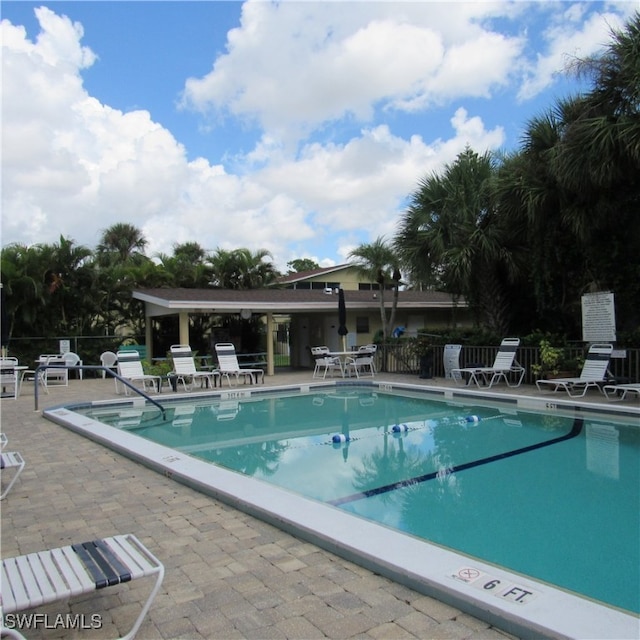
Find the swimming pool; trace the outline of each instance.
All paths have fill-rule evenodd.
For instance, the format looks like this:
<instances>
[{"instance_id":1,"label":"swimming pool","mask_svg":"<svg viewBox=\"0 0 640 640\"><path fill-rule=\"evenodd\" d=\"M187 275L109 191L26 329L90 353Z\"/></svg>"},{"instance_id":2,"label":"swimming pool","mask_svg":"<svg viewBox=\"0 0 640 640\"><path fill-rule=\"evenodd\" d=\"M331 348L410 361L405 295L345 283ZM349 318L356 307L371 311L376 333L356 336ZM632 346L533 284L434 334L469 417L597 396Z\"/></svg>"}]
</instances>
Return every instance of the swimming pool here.
<instances>
[{"instance_id":1,"label":"swimming pool","mask_svg":"<svg viewBox=\"0 0 640 640\"><path fill-rule=\"evenodd\" d=\"M371 536L386 539L391 527L405 533L391 538L400 552L413 551L408 577L417 563L415 553L425 556L424 538L437 547L461 555L446 559L445 586L451 592L467 588L466 599L482 596L469 613L497 611L505 602L515 608L507 619L524 620L545 604L547 583L606 603L607 617L619 613L610 606L637 613L640 589L638 545L639 461L637 428L630 424L606 421L604 417L557 410L537 415L513 400L491 404L472 394L446 398L416 390L369 384L362 387L340 384L297 388L282 392L226 391L216 397L168 405L166 420L159 419L158 411L134 404L74 408L72 421L65 408L52 411L52 419L91 430L99 440L111 422L132 451L156 455L154 465L201 489L204 479L186 478L179 465L205 461L217 464L203 475L220 477L212 469L228 468L238 484L237 472L254 479L252 493L262 493L265 482L323 503L322 514L331 513L324 546L338 546L346 536L343 510L359 516L357 530L367 530L369 520L378 522ZM267 499L272 505L283 497L272 491ZM621 611L623 624L638 622ZM277 512L271 519L282 523L286 517ZM512 630L533 627L520 621ZM506 580L503 567L513 572Z\"/></svg>"}]
</instances>

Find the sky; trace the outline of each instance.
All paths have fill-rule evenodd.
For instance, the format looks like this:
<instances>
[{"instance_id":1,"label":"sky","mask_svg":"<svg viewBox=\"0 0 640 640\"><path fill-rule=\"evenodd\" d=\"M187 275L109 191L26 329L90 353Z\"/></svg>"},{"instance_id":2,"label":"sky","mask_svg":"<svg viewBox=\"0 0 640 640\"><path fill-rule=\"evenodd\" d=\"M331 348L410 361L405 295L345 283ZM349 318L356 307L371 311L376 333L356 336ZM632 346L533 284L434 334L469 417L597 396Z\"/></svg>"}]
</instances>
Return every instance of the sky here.
<instances>
[{"instance_id":1,"label":"sky","mask_svg":"<svg viewBox=\"0 0 640 640\"><path fill-rule=\"evenodd\" d=\"M480 153L517 151L528 121L591 84L567 72L570 61L599 53L637 9L637 0L613 2L508 1L318 1L109 1L39 2L3 0L1 7L2 87L2 245L56 243L61 235L93 250L105 229L122 221L138 227L148 242L147 256L172 255L175 245L195 241L206 250L245 248L270 251L275 266L284 272L289 261L308 257L324 268L347 262L352 249L381 237L391 241L420 179L442 172L467 146Z\"/></svg>"}]
</instances>

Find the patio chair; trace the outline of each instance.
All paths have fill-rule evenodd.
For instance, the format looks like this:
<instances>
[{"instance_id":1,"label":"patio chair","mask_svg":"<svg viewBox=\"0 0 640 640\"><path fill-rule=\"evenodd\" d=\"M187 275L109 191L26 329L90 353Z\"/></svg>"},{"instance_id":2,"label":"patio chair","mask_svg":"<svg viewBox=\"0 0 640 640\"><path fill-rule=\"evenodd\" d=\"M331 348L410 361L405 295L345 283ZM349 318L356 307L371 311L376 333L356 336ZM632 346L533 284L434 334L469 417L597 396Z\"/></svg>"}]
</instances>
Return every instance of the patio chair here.
<instances>
[{"instance_id":1,"label":"patio chair","mask_svg":"<svg viewBox=\"0 0 640 640\"><path fill-rule=\"evenodd\" d=\"M331 371L332 376L338 370L342 378L344 375L344 370L341 361L339 357L329 355L330 351L328 347L324 346L318 346L316 347L311 347L311 352L315 362L313 378L321 378L325 379L328 372Z\"/></svg>"},{"instance_id":2,"label":"patio chair","mask_svg":"<svg viewBox=\"0 0 640 640\"><path fill-rule=\"evenodd\" d=\"M608 400L617 400L621 401L624 400L627 394L636 394L638 399L640 399L640 383L626 383L622 384L616 384L606 385L601 388Z\"/></svg>"},{"instance_id":3,"label":"patio chair","mask_svg":"<svg viewBox=\"0 0 640 640\"><path fill-rule=\"evenodd\" d=\"M11 397L16 400L19 395L22 376L22 372L18 368L18 362L17 358L11 357L2 357L0 360L0 386L2 390L2 397Z\"/></svg>"},{"instance_id":4,"label":"patio chair","mask_svg":"<svg viewBox=\"0 0 640 640\"><path fill-rule=\"evenodd\" d=\"M66 367L67 363L63 354L41 354L38 359L39 364L44 365L52 365L40 371L40 381L47 390L51 386L68 386L68 375L69 371Z\"/></svg>"},{"instance_id":5,"label":"patio chair","mask_svg":"<svg viewBox=\"0 0 640 640\"><path fill-rule=\"evenodd\" d=\"M0 493L0 500L4 499L24 469L25 462L20 453L16 452L4 452L0 454L0 469L3 477L9 469L12 473L11 479L4 490Z\"/></svg>"},{"instance_id":6,"label":"patio chair","mask_svg":"<svg viewBox=\"0 0 640 640\"><path fill-rule=\"evenodd\" d=\"M2 562L2 614L12 613L86 594L140 578L155 577L155 583L132 628L121 640L130 640L135 637L163 581L164 567L157 559L135 536L129 534L111 537L5 559ZM18 629L6 627L3 620L1 634L17 638L25 638Z\"/></svg>"},{"instance_id":7,"label":"patio chair","mask_svg":"<svg viewBox=\"0 0 640 640\"><path fill-rule=\"evenodd\" d=\"M360 347L353 357L348 357L345 362L345 375L350 375L352 371L353 371L358 379L361 375L365 377L374 377L376 372L375 368L374 359L375 352L373 352L368 344L367 346Z\"/></svg>"},{"instance_id":8,"label":"patio chair","mask_svg":"<svg viewBox=\"0 0 640 640\"><path fill-rule=\"evenodd\" d=\"M156 375L145 374L141 362L139 353L136 351L118 351L117 358L118 374L123 378L131 382L141 382L144 391L147 392L147 385L151 385L151 389L159 392L161 388L161 377ZM120 392L118 379L114 378L115 381L116 393ZM129 395L129 388L125 385L123 385L125 389L125 395Z\"/></svg>"},{"instance_id":9,"label":"patio chair","mask_svg":"<svg viewBox=\"0 0 640 640\"><path fill-rule=\"evenodd\" d=\"M201 388L205 386L212 389L215 385L215 378L221 375L216 371L205 371L197 370L190 345L171 345L170 351L173 361L173 373L176 377L176 384L182 382L185 391L192 389L196 380L199 380Z\"/></svg>"},{"instance_id":10,"label":"patio chair","mask_svg":"<svg viewBox=\"0 0 640 640\"><path fill-rule=\"evenodd\" d=\"M218 361L218 369L221 377L226 377L230 387L231 385L230 376L235 376L237 384L242 376L246 385L247 377L252 383L257 382L259 377L264 383L264 372L262 369L242 368L239 365L234 345L231 343L216 343L215 348Z\"/></svg>"},{"instance_id":11,"label":"patio chair","mask_svg":"<svg viewBox=\"0 0 640 640\"><path fill-rule=\"evenodd\" d=\"M520 338L504 338L501 343L499 350L491 367L478 367L456 368L451 369L451 376L457 384L463 384L470 385L474 383L481 388L490 388L502 379L510 387L517 387L521 385L525 375L525 369L516 361L515 356L520 343ZM516 378L514 382L510 382L512 378Z\"/></svg>"},{"instance_id":12,"label":"patio chair","mask_svg":"<svg viewBox=\"0 0 640 640\"><path fill-rule=\"evenodd\" d=\"M63 354L64 361L67 366L76 366L83 367L83 362L78 354L69 351ZM76 375L81 381L83 378L83 368L76 369Z\"/></svg>"},{"instance_id":13,"label":"patio chair","mask_svg":"<svg viewBox=\"0 0 640 640\"><path fill-rule=\"evenodd\" d=\"M590 387L595 387L604 392L602 388L603 384L607 380L610 357L614 347L610 344L592 344L586 357L580 376L572 378L562 378L542 380L542 379L536 381L537 388L541 391L545 388L553 387L549 391L554 392L561 390L566 391L570 397L583 397Z\"/></svg>"},{"instance_id":14,"label":"patio chair","mask_svg":"<svg viewBox=\"0 0 640 640\"><path fill-rule=\"evenodd\" d=\"M116 353L110 351L106 351L101 354L100 358L100 362L102 366L117 372L117 365L118 359ZM106 372L104 370L101 372L103 380L106 376Z\"/></svg>"},{"instance_id":15,"label":"patio chair","mask_svg":"<svg viewBox=\"0 0 640 640\"><path fill-rule=\"evenodd\" d=\"M4 448L8 443L8 439L5 433L1 432L0 435L0 450L4 449Z\"/></svg>"}]
</instances>

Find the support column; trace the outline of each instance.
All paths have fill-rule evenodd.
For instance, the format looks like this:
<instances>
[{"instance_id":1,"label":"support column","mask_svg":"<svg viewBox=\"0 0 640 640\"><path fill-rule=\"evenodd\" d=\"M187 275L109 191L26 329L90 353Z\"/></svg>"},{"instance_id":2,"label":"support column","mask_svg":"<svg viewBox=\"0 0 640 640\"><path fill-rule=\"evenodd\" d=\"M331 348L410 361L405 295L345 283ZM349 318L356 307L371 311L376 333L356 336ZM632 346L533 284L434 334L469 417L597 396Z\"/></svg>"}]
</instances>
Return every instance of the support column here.
<instances>
[{"instance_id":1,"label":"support column","mask_svg":"<svg viewBox=\"0 0 640 640\"><path fill-rule=\"evenodd\" d=\"M150 363L153 355L153 347L152 334L153 336L152 327L152 322L153 320L151 316L145 315L145 342L148 362L149 361Z\"/></svg>"},{"instance_id":2,"label":"support column","mask_svg":"<svg viewBox=\"0 0 640 640\"><path fill-rule=\"evenodd\" d=\"M189 316L188 312L179 312L179 338L180 344L188 345L190 344L189 337Z\"/></svg>"},{"instance_id":3,"label":"support column","mask_svg":"<svg viewBox=\"0 0 640 640\"><path fill-rule=\"evenodd\" d=\"M272 376L275 374L274 354L273 337L274 325L272 312L268 312L267 315L267 375Z\"/></svg>"}]
</instances>

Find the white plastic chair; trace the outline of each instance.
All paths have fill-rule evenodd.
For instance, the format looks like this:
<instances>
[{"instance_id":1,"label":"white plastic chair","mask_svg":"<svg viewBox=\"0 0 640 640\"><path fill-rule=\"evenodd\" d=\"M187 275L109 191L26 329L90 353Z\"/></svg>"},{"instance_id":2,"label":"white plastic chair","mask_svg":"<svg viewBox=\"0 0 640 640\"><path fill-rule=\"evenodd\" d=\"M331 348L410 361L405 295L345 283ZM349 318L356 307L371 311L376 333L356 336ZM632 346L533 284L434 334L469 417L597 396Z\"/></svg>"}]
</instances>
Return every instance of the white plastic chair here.
<instances>
[{"instance_id":1,"label":"white plastic chair","mask_svg":"<svg viewBox=\"0 0 640 640\"><path fill-rule=\"evenodd\" d=\"M19 396L22 373L17 369L18 365L18 361L17 358L11 357L0 358L0 385L3 397L13 397L14 400Z\"/></svg>"},{"instance_id":2,"label":"white plastic chair","mask_svg":"<svg viewBox=\"0 0 640 640\"><path fill-rule=\"evenodd\" d=\"M44 365L59 365L57 366L48 367L40 371L41 381L46 389L51 386L68 386L68 369L66 369L66 363L64 355L60 354L41 354L39 357L39 364Z\"/></svg>"},{"instance_id":3,"label":"white plastic chair","mask_svg":"<svg viewBox=\"0 0 640 640\"><path fill-rule=\"evenodd\" d=\"M328 347L324 346L311 347L310 349L315 361L315 365L313 374L313 378L326 378L327 373L331 372L332 377L337 370L342 378L344 374L342 363L339 357L329 355L330 352Z\"/></svg>"},{"instance_id":4,"label":"white plastic chair","mask_svg":"<svg viewBox=\"0 0 640 640\"><path fill-rule=\"evenodd\" d=\"M67 352L63 354L64 360L67 366L82 366L84 362L80 359L79 355L73 352ZM77 376L81 381L83 378L83 371L81 368L76 370L77 372Z\"/></svg>"},{"instance_id":5,"label":"white plastic chair","mask_svg":"<svg viewBox=\"0 0 640 640\"><path fill-rule=\"evenodd\" d=\"M106 351L101 354L100 358L100 362L102 366L110 369L117 372L117 357L116 353L110 351ZM106 376L105 370L101 371L103 380Z\"/></svg>"},{"instance_id":6,"label":"white plastic chair","mask_svg":"<svg viewBox=\"0 0 640 640\"><path fill-rule=\"evenodd\" d=\"M349 376L353 370L357 378L364 377L374 377L376 373L374 359L375 352L371 350L367 345L363 347L360 347L353 357L346 358L345 367L345 374Z\"/></svg>"}]
</instances>

